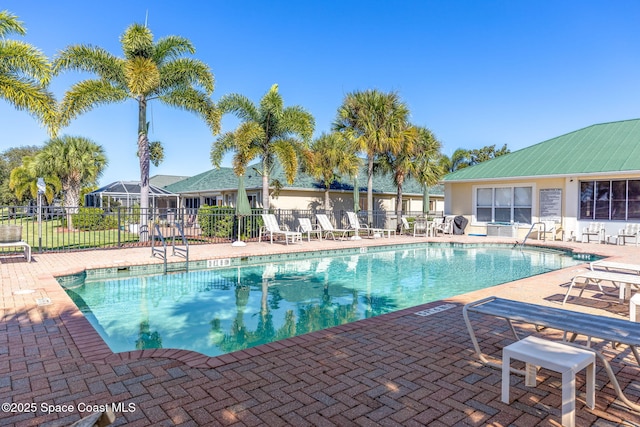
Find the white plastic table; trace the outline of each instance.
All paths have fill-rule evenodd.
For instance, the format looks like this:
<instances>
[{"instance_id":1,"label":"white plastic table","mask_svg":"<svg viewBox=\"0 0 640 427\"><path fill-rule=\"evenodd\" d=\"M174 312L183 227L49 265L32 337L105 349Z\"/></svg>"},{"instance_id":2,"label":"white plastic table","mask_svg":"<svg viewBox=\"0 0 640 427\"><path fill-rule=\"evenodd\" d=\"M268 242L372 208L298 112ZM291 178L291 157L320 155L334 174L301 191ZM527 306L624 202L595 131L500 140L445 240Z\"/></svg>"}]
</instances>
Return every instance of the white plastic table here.
<instances>
[{"instance_id":1,"label":"white plastic table","mask_svg":"<svg viewBox=\"0 0 640 427\"><path fill-rule=\"evenodd\" d=\"M575 426L575 374L586 367L586 403L593 410L595 403L595 353L589 350L558 342L541 339L533 336L529 336L508 346L503 349L502 378L502 399L503 403L509 403L510 367L511 358L526 362L526 374L525 385L530 386L536 386L536 374L538 366L560 373L562 377L562 425L571 427Z\"/></svg>"}]
</instances>

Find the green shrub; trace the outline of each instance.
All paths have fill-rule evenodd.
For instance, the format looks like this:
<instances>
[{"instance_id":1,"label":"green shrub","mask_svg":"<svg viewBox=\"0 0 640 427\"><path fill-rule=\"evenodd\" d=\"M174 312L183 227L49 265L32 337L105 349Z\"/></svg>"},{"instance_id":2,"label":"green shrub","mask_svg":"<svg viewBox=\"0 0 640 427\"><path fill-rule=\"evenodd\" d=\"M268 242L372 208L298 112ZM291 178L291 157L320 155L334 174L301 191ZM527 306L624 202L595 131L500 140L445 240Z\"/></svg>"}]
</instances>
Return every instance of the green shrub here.
<instances>
[{"instance_id":1,"label":"green shrub","mask_svg":"<svg viewBox=\"0 0 640 427\"><path fill-rule=\"evenodd\" d=\"M198 209L198 223L200 226L203 235L209 237L222 237L220 238L232 237L233 232L235 209L228 207L223 207L203 205Z\"/></svg>"},{"instance_id":2,"label":"green shrub","mask_svg":"<svg viewBox=\"0 0 640 427\"><path fill-rule=\"evenodd\" d=\"M73 225L76 229L83 230L103 230L117 228L117 219L110 216L106 216L102 208L93 208L81 207L78 213L71 215Z\"/></svg>"}]
</instances>

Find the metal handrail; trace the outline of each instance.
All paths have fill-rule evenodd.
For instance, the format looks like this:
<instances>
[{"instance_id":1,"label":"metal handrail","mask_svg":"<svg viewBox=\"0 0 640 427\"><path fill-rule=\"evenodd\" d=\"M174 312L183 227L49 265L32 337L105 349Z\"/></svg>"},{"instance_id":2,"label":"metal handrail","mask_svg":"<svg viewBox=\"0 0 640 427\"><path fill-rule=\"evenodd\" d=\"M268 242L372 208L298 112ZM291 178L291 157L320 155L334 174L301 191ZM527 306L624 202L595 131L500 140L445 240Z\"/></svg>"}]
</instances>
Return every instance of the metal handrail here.
<instances>
[{"instance_id":1,"label":"metal handrail","mask_svg":"<svg viewBox=\"0 0 640 427\"><path fill-rule=\"evenodd\" d=\"M521 249L529 236L537 224L538 225L543 225L543 235L542 240L546 240L546 223L542 222L537 222L532 224L530 228L522 242L520 244Z\"/></svg>"},{"instance_id":2,"label":"metal handrail","mask_svg":"<svg viewBox=\"0 0 640 427\"><path fill-rule=\"evenodd\" d=\"M164 263L164 273L167 274L167 258L166 253L167 247L166 242L159 227L159 223L154 223L153 232L151 237L151 241L152 257L158 256L159 258L163 259ZM162 248L156 248L155 244L156 240L156 236L158 236L162 243Z\"/></svg>"},{"instance_id":3,"label":"metal handrail","mask_svg":"<svg viewBox=\"0 0 640 427\"><path fill-rule=\"evenodd\" d=\"M179 233L179 236L182 242L183 247L176 246L176 238L175 233L172 237L173 256L182 256L186 261L186 270L188 273L189 257L189 246L188 241L184 233L182 223L176 220L175 225Z\"/></svg>"}]
</instances>

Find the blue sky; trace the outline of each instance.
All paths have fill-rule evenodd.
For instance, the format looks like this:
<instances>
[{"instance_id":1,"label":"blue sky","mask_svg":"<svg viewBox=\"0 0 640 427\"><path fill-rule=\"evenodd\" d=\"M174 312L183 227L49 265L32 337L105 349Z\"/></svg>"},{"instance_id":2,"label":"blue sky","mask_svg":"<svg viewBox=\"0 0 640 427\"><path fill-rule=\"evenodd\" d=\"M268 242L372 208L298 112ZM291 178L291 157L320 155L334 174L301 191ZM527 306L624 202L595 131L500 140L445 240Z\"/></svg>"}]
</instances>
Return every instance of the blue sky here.
<instances>
[{"instance_id":1,"label":"blue sky","mask_svg":"<svg viewBox=\"0 0 640 427\"><path fill-rule=\"evenodd\" d=\"M137 0L98 2L60 0L5 0L0 7L17 15L27 28L26 37L10 36L31 43L52 57L60 50L72 44L93 44L122 57L119 37L130 24L146 22L156 38L177 34L193 41L197 58L209 64L216 79L215 102L228 93L240 93L257 102L273 83L278 83L286 105L301 105L316 118L316 135L329 130L337 109L347 93L357 90L397 91L410 108L413 123L430 128L443 143L443 153L450 155L455 149L507 144L512 151L594 124L640 117L640 2L630 0L608 1L569 0L471 1L372 1L165 1ZM99 183L139 179L136 145L137 104L132 102L99 107L75 120L61 133L88 137L105 148L110 163ZM190 113L155 104L149 109L151 140L163 141L166 160L158 167L151 166L151 174L192 175L211 169L209 154L214 138L200 119ZM27 113L17 111L0 99L0 151L20 145L43 145L48 135ZM54 78L51 88L59 99L73 82L89 77L73 72ZM238 121L224 116L223 131L234 129Z\"/></svg>"}]
</instances>

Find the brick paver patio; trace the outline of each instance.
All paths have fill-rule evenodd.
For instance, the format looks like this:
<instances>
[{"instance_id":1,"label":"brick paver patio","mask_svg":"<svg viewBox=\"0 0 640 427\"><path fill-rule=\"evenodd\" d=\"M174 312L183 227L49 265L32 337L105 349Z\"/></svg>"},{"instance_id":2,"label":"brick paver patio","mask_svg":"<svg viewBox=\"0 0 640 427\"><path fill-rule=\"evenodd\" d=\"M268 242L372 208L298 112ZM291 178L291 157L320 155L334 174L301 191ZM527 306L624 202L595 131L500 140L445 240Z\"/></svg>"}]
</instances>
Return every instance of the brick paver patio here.
<instances>
[{"instance_id":1,"label":"brick paver patio","mask_svg":"<svg viewBox=\"0 0 640 427\"><path fill-rule=\"evenodd\" d=\"M0 326L0 403L13 403L0 412L0 425L33 426L66 426L109 403L120 404L115 425L146 426L257 425L330 426L507 426L560 425L560 375L541 370L536 388L526 388L522 377L512 376L511 405L500 402L500 371L481 365L475 356L461 313L463 304L490 295L559 307L572 274L586 265L561 270L397 312L214 358L190 352L166 349L113 354L52 277L89 268L154 263L149 248L34 255L31 265L18 257L0 256L2 322ZM601 366L597 366L596 409L585 407L584 375L577 376L576 423L580 426L640 426L640 414L627 409L617 398ZM335 242L327 241L295 245L252 243L241 249L225 245L191 246L191 260L340 247L403 243L430 240L401 236L389 239ZM640 370L628 349L614 349L602 342L598 346L613 362L619 381L629 399L640 403ZM513 341L505 321L476 317L482 347L495 357L500 357L501 348ZM570 299L566 308L609 316L628 316L628 304L618 304L615 299L587 292L581 300ZM609 256L625 262L640 262L640 247L550 242L546 243ZM414 313L444 303L455 304L454 308L423 317ZM461 242L497 241L478 237L457 236L443 238ZM37 306L36 298L51 298L52 305ZM539 336L559 335L554 331L540 331Z\"/></svg>"}]
</instances>

